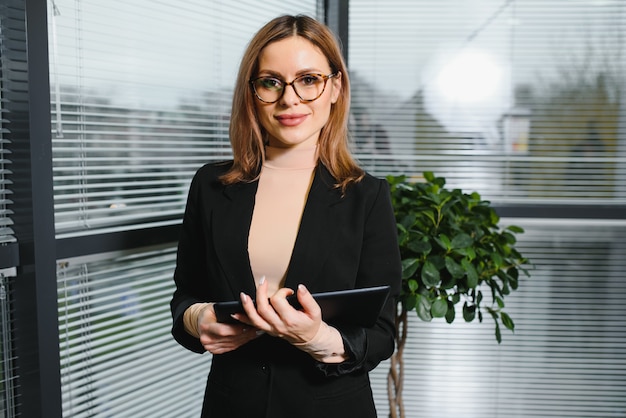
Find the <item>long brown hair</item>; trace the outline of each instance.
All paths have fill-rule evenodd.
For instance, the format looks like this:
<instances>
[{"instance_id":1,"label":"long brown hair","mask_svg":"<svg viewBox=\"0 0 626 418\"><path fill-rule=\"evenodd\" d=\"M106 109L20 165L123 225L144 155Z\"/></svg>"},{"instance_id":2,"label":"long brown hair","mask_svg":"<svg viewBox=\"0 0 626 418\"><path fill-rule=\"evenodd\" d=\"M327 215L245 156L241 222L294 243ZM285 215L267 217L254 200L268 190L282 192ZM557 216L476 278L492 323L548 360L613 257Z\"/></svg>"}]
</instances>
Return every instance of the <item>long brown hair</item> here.
<instances>
[{"instance_id":1,"label":"long brown hair","mask_svg":"<svg viewBox=\"0 0 626 418\"><path fill-rule=\"evenodd\" d=\"M226 184L255 181L265 157L264 144L264 133L256 114L254 98L249 82L258 72L258 58L264 47L273 42L292 36L299 36L307 40L320 49L327 59L332 73L341 72L342 83L338 100L332 106L328 122L321 131L318 143L318 152L321 163L325 165L337 182L335 186L344 190L351 183L360 181L365 173L358 165L351 155L348 144L348 120L350 101L350 88L348 75L338 42L328 27L310 17L303 15L284 15L273 19L261 28L251 40L243 56L236 82L233 99L229 132L234 162L232 168L220 179Z\"/></svg>"}]
</instances>

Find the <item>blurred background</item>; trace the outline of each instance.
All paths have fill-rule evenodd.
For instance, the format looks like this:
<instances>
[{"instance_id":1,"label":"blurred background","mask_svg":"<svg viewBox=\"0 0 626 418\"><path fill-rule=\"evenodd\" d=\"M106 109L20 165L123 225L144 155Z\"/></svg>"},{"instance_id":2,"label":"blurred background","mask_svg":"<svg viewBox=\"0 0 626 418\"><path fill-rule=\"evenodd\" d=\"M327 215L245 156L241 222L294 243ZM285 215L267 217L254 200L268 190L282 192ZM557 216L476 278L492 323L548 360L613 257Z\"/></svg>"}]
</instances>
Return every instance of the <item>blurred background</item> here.
<instances>
[{"instance_id":1,"label":"blurred background","mask_svg":"<svg viewBox=\"0 0 626 418\"><path fill-rule=\"evenodd\" d=\"M518 249L532 261L531 274L507 300L507 311L516 323L515 333L503 332L503 343L496 344L492 323L424 323L412 317L407 347L404 398L407 417L431 418L560 417L626 417L626 65L626 3L622 0L330 0L266 1L170 0L1 0L0 5L0 261L1 295L0 417L197 417L211 356L188 353L171 340L169 307L178 230L192 173L205 163L230 158L228 131L230 103L239 61L248 40L264 23L279 14L307 14L328 23L341 40L352 81L351 144L360 163L374 175L404 174L418 181L426 170L446 178L449 187L478 192L495 206L504 224L524 227ZM386 362L371 374L379 416L388 416Z\"/></svg>"}]
</instances>

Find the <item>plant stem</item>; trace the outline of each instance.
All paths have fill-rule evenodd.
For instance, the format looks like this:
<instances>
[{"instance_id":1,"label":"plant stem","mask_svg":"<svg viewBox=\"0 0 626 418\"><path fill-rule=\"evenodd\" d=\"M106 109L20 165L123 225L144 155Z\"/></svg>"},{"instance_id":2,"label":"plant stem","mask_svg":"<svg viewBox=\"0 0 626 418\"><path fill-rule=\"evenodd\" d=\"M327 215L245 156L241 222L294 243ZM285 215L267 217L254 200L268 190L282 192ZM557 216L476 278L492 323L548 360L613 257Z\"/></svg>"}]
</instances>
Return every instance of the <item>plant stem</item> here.
<instances>
[{"instance_id":1,"label":"plant stem","mask_svg":"<svg viewBox=\"0 0 626 418\"><path fill-rule=\"evenodd\" d=\"M397 332L396 339L396 352L392 355L387 384L388 390L388 397L390 408L390 418L404 418L405 416L402 394L404 378L404 366L403 353L406 342L408 329L407 330L408 322L407 311L401 307L400 313L396 315L395 323Z\"/></svg>"}]
</instances>

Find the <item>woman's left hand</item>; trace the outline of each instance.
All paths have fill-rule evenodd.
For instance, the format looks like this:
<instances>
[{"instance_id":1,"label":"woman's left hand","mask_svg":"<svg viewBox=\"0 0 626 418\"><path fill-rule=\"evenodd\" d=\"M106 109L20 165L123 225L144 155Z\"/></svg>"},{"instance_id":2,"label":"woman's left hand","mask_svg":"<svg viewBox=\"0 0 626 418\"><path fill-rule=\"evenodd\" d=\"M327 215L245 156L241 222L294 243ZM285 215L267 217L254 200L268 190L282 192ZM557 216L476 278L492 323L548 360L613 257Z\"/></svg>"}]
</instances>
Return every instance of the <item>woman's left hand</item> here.
<instances>
[{"instance_id":1,"label":"woman's left hand","mask_svg":"<svg viewBox=\"0 0 626 418\"><path fill-rule=\"evenodd\" d=\"M281 288L272 296L268 298L268 283L263 279L257 288L256 299L256 307L250 296L242 293L241 299L246 315L234 315L235 318L273 336L285 339L292 344L302 344L311 341L316 335L322 323L321 309L308 290L304 285L299 285L296 296L303 309L298 311L290 304L286 298L294 293L292 289L286 288Z\"/></svg>"}]
</instances>

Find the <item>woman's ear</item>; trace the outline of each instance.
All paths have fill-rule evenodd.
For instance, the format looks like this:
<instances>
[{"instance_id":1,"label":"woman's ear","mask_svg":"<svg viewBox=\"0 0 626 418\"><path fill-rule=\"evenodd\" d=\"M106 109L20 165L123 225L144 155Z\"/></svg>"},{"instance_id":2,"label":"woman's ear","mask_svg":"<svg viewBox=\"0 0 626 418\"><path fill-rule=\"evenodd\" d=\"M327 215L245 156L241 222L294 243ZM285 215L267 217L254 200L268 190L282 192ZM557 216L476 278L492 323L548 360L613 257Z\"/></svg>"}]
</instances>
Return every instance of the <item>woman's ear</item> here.
<instances>
[{"instance_id":1,"label":"woman's ear","mask_svg":"<svg viewBox=\"0 0 626 418\"><path fill-rule=\"evenodd\" d=\"M331 103L334 104L336 103L339 97L341 91L342 83L342 73L338 72L336 76L331 79L332 83L332 88Z\"/></svg>"}]
</instances>

